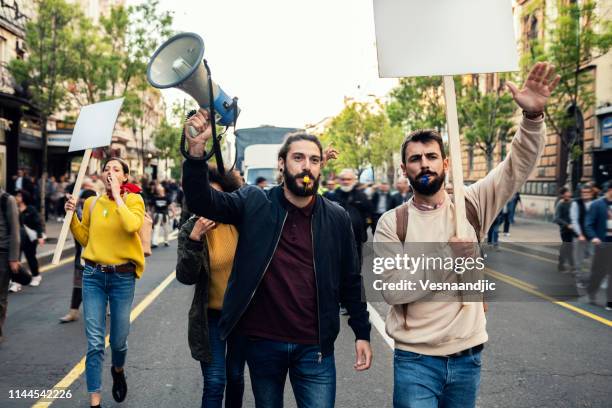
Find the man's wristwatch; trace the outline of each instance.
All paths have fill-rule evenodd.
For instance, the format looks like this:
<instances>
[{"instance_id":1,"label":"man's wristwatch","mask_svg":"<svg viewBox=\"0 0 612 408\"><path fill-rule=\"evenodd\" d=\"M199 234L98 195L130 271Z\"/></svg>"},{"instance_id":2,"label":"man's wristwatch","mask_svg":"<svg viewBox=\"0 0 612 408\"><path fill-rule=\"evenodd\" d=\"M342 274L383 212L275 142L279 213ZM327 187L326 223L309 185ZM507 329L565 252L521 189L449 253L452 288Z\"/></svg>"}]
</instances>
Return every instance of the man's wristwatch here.
<instances>
[{"instance_id":1,"label":"man's wristwatch","mask_svg":"<svg viewBox=\"0 0 612 408\"><path fill-rule=\"evenodd\" d=\"M543 111L537 112L530 112L523 110L523 116L528 119L533 120L540 119L544 117L544 113Z\"/></svg>"}]
</instances>

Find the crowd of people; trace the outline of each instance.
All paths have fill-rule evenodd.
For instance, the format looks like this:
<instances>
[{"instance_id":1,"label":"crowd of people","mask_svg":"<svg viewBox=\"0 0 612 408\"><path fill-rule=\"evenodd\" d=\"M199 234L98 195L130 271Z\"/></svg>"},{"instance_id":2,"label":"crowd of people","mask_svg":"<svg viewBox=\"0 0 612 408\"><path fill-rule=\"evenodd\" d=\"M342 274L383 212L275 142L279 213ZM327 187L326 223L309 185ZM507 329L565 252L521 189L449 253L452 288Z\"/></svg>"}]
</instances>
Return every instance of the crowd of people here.
<instances>
[{"instance_id":1,"label":"crowd of people","mask_svg":"<svg viewBox=\"0 0 612 408\"><path fill-rule=\"evenodd\" d=\"M537 62L522 89L510 84L509 89L524 114L508 156L488 176L465 188L466 217L471 227L462 238L455 230L453 187L445 183L449 165L440 133L432 130L418 130L406 135L400 150L402 174L392 193L389 183L362 184L353 170L347 168L320 185L324 165L339 154L334 150L324 150L318 137L299 131L286 136L277 157L282 183L269 189L265 180L257 179L257 186L247 186L235 172L221 172L201 160L212 134L208 110L191 113L184 128L195 128L196 136L188 137L188 156L183 165L183 183L132 181L127 163L116 157L105 161L100 175L88 176L78 197L63 194L63 212L73 212L70 227L78 245L69 314L59 319L64 323L78 319L78 307L82 302L87 345L86 382L91 407L100 407L107 315L110 319L112 397L122 403L128 391L125 369L130 314L136 282L145 272L146 213L153 217L152 246L168 245L169 231L179 227L176 274L178 282L194 286L192 307L184 312L188 322L188 345L193 358L199 362L203 380L202 407L233 407L242 407L245 364L249 369L256 407L282 407L287 376L299 407L334 407L336 392L336 368L334 347L340 328L341 307L354 336L355 371L362 372L371 368L370 324L361 273L362 247L372 229L374 243L410 243L427 242L451 244L455 256L471 256L484 234L494 228L492 242L501 224L507 234L520 198L516 193L534 169L545 143L544 107L559 79L551 65ZM456 300L431 302L420 292L382 290L384 299L390 306L385 330L394 341L394 406L399 408L416 406L475 407L479 389L483 350L488 339L484 299L465 302L459 289ZM612 241L612 184L604 196L591 203L575 200L565 192L557 211L563 237L569 238L571 230L595 246L593 273L588 286L590 295L598 288L610 260L598 244ZM0 268L3 285L19 264L20 247L30 262L33 247L45 237L42 229L22 174L15 197L0 191L4 215L0 220ZM404 280L406 271L390 268L380 276L386 284ZM0 330L6 314L6 294L0 300ZM452 273L448 278L457 283L461 278Z\"/></svg>"},{"instance_id":2,"label":"crowd of people","mask_svg":"<svg viewBox=\"0 0 612 408\"><path fill-rule=\"evenodd\" d=\"M612 254L611 248L606 243L612 243L612 179L602 189L596 183L590 182L579 185L574 195L570 189L565 187L560 190L555 210L554 222L559 225L562 244L559 254L558 263L558 272L574 274L578 287L586 289L591 304L597 304L596 294L606 276L607 299L606 310L612 310Z\"/></svg>"}]
</instances>

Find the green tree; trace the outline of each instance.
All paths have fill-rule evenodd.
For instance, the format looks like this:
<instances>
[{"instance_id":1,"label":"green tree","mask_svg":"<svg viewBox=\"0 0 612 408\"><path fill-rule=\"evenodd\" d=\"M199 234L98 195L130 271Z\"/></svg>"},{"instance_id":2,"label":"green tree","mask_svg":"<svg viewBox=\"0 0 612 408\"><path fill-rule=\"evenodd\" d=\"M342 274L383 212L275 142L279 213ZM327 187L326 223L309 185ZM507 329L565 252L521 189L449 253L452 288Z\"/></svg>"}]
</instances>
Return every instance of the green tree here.
<instances>
[{"instance_id":1,"label":"green tree","mask_svg":"<svg viewBox=\"0 0 612 408\"><path fill-rule=\"evenodd\" d=\"M559 84L552 95L546 109L546 124L560 137L561 159L560 167L562 171L558 178L558 186L563 186L571 175L572 186L576 185L581 177L582 165L584 125L582 119L582 114L588 112L595 105L594 78L588 68L589 62L601 55L607 53L612 45L612 21L598 16L597 1L585 0L578 2L558 2L558 15L546 23L549 28L542 39L532 38L527 45L528 52L522 58L523 73L526 75L530 66L536 61L548 61L554 64L561 79ZM540 0L525 11L532 14L538 7L544 7Z\"/></svg>"},{"instance_id":2,"label":"green tree","mask_svg":"<svg viewBox=\"0 0 612 408\"><path fill-rule=\"evenodd\" d=\"M505 143L509 132L513 125L512 118L516 108L511 95L504 90L504 81L502 80L498 88L484 93L479 86L480 75L472 75L469 84L463 87L462 94L458 99L458 107L460 114L460 122L463 136L469 145L477 148L482 151L486 159L488 173L493 169L495 148L500 143Z\"/></svg>"},{"instance_id":3,"label":"green tree","mask_svg":"<svg viewBox=\"0 0 612 408\"><path fill-rule=\"evenodd\" d=\"M387 108L388 115L392 124L401 126L406 130L411 130L425 128L432 128L440 132L446 127L446 121L444 99L444 91L442 83L442 77L438 76L431 77L417 77L401 78L399 84L390 93L391 101Z\"/></svg>"},{"instance_id":4,"label":"green tree","mask_svg":"<svg viewBox=\"0 0 612 408\"><path fill-rule=\"evenodd\" d=\"M166 168L167 168L170 160L174 160L174 168L182 162L182 157L179 150L179 145L181 137L182 128L179 126L174 126L165 119L164 119L154 133L153 136L155 146L158 150L159 158L166 161Z\"/></svg>"},{"instance_id":5,"label":"green tree","mask_svg":"<svg viewBox=\"0 0 612 408\"><path fill-rule=\"evenodd\" d=\"M73 6L69 5L63 0L34 0L36 18L26 24L26 43L28 54L26 59L15 59L9 62L8 68L18 82L29 84L28 89L32 96L32 102L38 111L41 123L42 143L41 211L43 220L45 208L44 203L48 161L47 153L48 147L47 123L49 116L63 106L66 101L65 81L69 78L71 69L73 53L71 46L73 42L74 24L78 16Z\"/></svg>"},{"instance_id":6,"label":"green tree","mask_svg":"<svg viewBox=\"0 0 612 408\"><path fill-rule=\"evenodd\" d=\"M385 165L388 173L392 179L394 170L393 165L393 153L397 152L401 143L401 132L398 126L392 126L386 114L385 107L378 101L373 104L352 101L345 104L343 111L338 116L334 117L322 136L323 144L332 144L340 153L338 159L327 163L328 170L334 170L346 167L356 169L360 172L370 166L378 166Z\"/></svg>"}]
</instances>

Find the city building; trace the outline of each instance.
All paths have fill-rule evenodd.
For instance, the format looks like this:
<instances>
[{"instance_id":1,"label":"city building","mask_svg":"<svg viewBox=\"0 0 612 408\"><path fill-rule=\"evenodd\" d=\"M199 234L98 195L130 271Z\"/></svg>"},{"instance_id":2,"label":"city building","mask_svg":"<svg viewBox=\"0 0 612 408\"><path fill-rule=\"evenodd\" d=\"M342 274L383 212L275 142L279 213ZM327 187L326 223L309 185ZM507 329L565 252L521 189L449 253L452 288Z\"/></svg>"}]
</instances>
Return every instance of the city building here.
<instances>
[{"instance_id":1,"label":"city building","mask_svg":"<svg viewBox=\"0 0 612 408\"><path fill-rule=\"evenodd\" d=\"M576 115L578 119L578 127L577 144L583 152L572 167L567 149L563 149L560 135L548 126L544 152L534 172L521 190L522 203L528 215L550 218L554 215L554 206L559 186L566 185L574 188L579 183L593 180L601 184L612 178L612 51L591 60L580 68L580 75L590 75L594 79L595 103L583 112L579 111L575 112L571 106L566 107L568 115ZM557 0L515 0L513 9L519 50L521 54L529 51L529 44L533 39L543 40L546 47L546 33L551 27L546 25L553 21L557 13ZM473 182L487 175L487 166L484 154L479 150L463 141L464 180L468 183ZM484 80L479 81L484 91L489 91L500 86L499 76L495 74L480 75ZM612 0L600 0L597 5L597 12L601 18L610 19L609 13L612 8ZM497 143L494 155L494 164L498 163L505 157L509 143ZM564 128L563 132L573 131ZM570 4L572 0L565 0Z\"/></svg>"}]
</instances>

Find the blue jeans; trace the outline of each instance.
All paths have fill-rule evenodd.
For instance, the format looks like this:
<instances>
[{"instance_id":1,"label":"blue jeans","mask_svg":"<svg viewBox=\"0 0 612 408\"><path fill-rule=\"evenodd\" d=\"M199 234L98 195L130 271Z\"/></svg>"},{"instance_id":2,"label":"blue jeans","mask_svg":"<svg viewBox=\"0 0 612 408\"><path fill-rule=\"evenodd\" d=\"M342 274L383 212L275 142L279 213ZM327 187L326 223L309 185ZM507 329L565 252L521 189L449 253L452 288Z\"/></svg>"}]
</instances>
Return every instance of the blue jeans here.
<instances>
[{"instance_id":1,"label":"blue jeans","mask_svg":"<svg viewBox=\"0 0 612 408\"><path fill-rule=\"evenodd\" d=\"M481 351L458 357L441 357L429 356L396 349L394 353L394 383L393 406L397 408L466 408L475 407L480 382L481 360Z\"/></svg>"},{"instance_id":2,"label":"blue jeans","mask_svg":"<svg viewBox=\"0 0 612 408\"><path fill-rule=\"evenodd\" d=\"M112 366L120 368L124 366L127 352L127 341L130 325L130 315L135 289L135 273L105 273L96 268L86 265L84 269L82 283L83 311L87 341L86 370L87 388L89 393L101 392L102 368L105 348L106 314L107 303L110 303L110 345L112 352Z\"/></svg>"},{"instance_id":3,"label":"blue jeans","mask_svg":"<svg viewBox=\"0 0 612 408\"><path fill-rule=\"evenodd\" d=\"M288 373L298 408L325 408L334 406L336 389L336 372L334 355L322 356L318 345L305 345L260 339L247 338L246 343L246 352L253 392L257 408L273 408L282 407L285 382Z\"/></svg>"},{"instance_id":4,"label":"blue jeans","mask_svg":"<svg viewBox=\"0 0 612 408\"><path fill-rule=\"evenodd\" d=\"M221 340L218 324L220 319L219 316L212 316L208 316L209 339L212 356L212 361L209 363L200 362L204 382L204 386L202 398L202 408L211 408L209 407L221 408L225 389L225 408L241 408L244 390L244 369L246 360L244 354L244 345L240 343L240 338L229 337L228 342ZM226 342L227 344L227 355L226 352Z\"/></svg>"}]
</instances>

